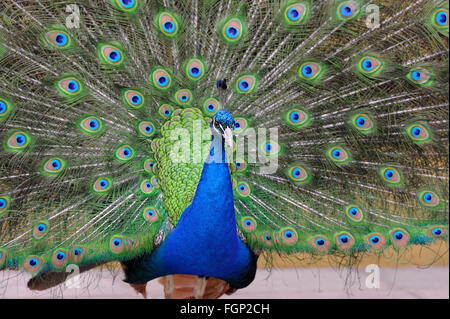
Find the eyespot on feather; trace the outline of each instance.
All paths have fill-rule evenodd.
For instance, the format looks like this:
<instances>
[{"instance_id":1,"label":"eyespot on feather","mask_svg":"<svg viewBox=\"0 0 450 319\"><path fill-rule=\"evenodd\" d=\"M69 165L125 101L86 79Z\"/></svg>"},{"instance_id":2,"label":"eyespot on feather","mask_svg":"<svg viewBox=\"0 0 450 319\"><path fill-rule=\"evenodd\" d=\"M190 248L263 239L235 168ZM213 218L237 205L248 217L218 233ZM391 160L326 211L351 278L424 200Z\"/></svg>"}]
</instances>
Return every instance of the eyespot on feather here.
<instances>
[{"instance_id":1,"label":"eyespot on feather","mask_svg":"<svg viewBox=\"0 0 450 319\"><path fill-rule=\"evenodd\" d=\"M0 98L0 122L1 122L7 118L12 112L14 108L12 104L7 100L3 98Z\"/></svg>"},{"instance_id":2,"label":"eyespot on feather","mask_svg":"<svg viewBox=\"0 0 450 319\"><path fill-rule=\"evenodd\" d=\"M237 183L236 187L236 191L239 196L244 197L248 197L251 193L251 189L248 183L246 182L241 181Z\"/></svg>"},{"instance_id":3,"label":"eyespot on feather","mask_svg":"<svg viewBox=\"0 0 450 319\"><path fill-rule=\"evenodd\" d=\"M242 38L244 33L245 33L245 25L243 21L243 20L238 17L230 17L230 18L223 20L222 25L223 25L221 31L223 37L225 41L231 44L237 42Z\"/></svg>"},{"instance_id":4,"label":"eyespot on feather","mask_svg":"<svg viewBox=\"0 0 450 319\"><path fill-rule=\"evenodd\" d=\"M69 255L66 249L57 249L53 254L51 260L52 265L56 268L60 268L65 267L68 263L69 259Z\"/></svg>"},{"instance_id":5,"label":"eyespot on feather","mask_svg":"<svg viewBox=\"0 0 450 319\"><path fill-rule=\"evenodd\" d=\"M400 228L399 228L392 230L390 233L390 238L393 245L397 247L403 247L407 245L409 243L410 237L409 233L405 230Z\"/></svg>"},{"instance_id":6,"label":"eyespot on feather","mask_svg":"<svg viewBox=\"0 0 450 319\"><path fill-rule=\"evenodd\" d=\"M298 235L295 229L294 229L290 227L284 227L286 228L282 228L279 232L279 241L281 244L290 246L296 244L298 239Z\"/></svg>"},{"instance_id":7,"label":"eyespot on feather","mask_svg":"<svg viewBox=\"0 0 450 319\"><path fill-rule=\"evenodd\" d=\"M126 162L134 158L135 156L135 152L133 148L131 146L127 145L122 145L117 148L115 154L115 159L119 161L120 162Z\"/></svg>"},{"instance_id":8,"label":"eyespot on feather","mask_svg":"<svg viewBox=\"0 0 450 319\"><path fill-rule=\"evenodd\" d=\"M346 206L345 211L348 218L352 221L356 222L360 222L363 220L364 216L362 209L357 205L353 204L349 204L351 205Z\"/></svg>"},{"instance_id":9,"label":"eyespot on feather","mask_svg":"<svg viewBox=\"0 0 450 319\"><path fill-rule=\"evenodd\" d=\"M154 173L154 170L155 162L153 158L149 158L144 161L144 169L146 173Z\"/></svg>"},{"instance_id":10,"label":"eyespot on feather","mask_svg":"<svg viewBox=\"0 0 450 319\"><path fill-rule=\"evenodd\" d=\"M433 82L433 74L431 70L427 68L423 67L415 67L411 69L410 69L407 75L406 76L407 80L413 84L422 87L426 87L430 86Z\"/></svg>"},{"instance_id":11,"label":"eyespot on feather","mask_svg":"<svg viewBox=\"0 0 450 319\"><path fill-rule=\"evenodd\" d=\"M61 158L57 157L53 157L48 159L43 163L42 170L46 175L51 176L56 176L60 174L65 168L66 166L66 162Z\"/></svg>"},{"instance_id":12,"label":"eyespot on feather","mask_svg":"<svg viewBox=\"0 0 450 319\"><path fill-rule=\"evenodd\" d=\"M203 105L203 110L206 115L211 116L215 115L220 108L221 107L220 103L217 99L213 98L210 98L206 100Z\"/></svg>"},{"instance_id":13,"label":"eyespot on feather","mask_svg":"<svg viewBox=\"0 0 450 319\"><path fill-rule=\"evenodd\" d=\"M241 225L244 231L248 233L253 232L257 227L257 223L256 221L253 217L247 216L241 218Z\"/></svg>"},{"instance_id":14,"label":"eyespot on feather","mask_svg":"<svg viewBox=\"0 0 450 319\"><path fill-rule=\"evenodd\" d=\"M71 250L70 257L71 262L77 264L81 262L84 258L86 255L86 248L82 246L76 246Z\"/></svg>"},{"instance_id":15,"label":"eyespot on feather","mask_svg":"<svg viewBox=\"0 0 450 319\"><path fill-rule=\"evenodd\" d=\"M376 132L376 127L375 122L371 114L364 112L366 113L357 113L351 116L349 123L350 123L350 127L351 127L358 132L364 134L371 134Z\"/></svg>"},{"instance_id":16,"label":"eyespot on feather","mask_svg":"<svg viewBox=\"0 0 450 319\"><path fill-rule=\"evenodd\" d=\"M233 129L233 133L236 134L240 134L244 132L248 128L249 124L247 119L240 117L235 117L234 119L235 121Z\"/></svg>"},{"instance_id":17,"label":"eyespot on feather","mask_svg":"<svg viewBox=\"0 0 450 319\"><path fill-rule=\"evenodd\" d=\"M330 249L331 243L327 237L320 235L318 235L310 239L310 242L313 248L320 252L326 252Z\"/></svg>"},{"instance_id":18,"label":"eyespot on feather","mask_svg":"<svg viewBox=\"0 0 450 319\"><path fill-rule=\"evenodd\" d=\"M153 85L158 89L162 90L166 90L170 88L172 83L172 80L170 75L167 71L162 68L158 68L153 71L151 76Z\"/></svg>"},{"instance_id":19,"label":"eyespot on feather","mask_svg":"<svg viewBox=\"0 0 450 319\"><path fill-rule=\"evenodd\" d=\"M298 71L298 77L302 80L313 83L317 82L321 77L324 69L322 64L320 62L312 61L307 61L309 62L304 62L300 67Z\"/></svg>"},{"instance_id":20,"label":"eyespot on feather","mask_svg":"<svg viewBox=\"0 0 450 319\"><path fill-rule=\"evenodd\" d=\"M119 235L115 235L111 237L109 246L112 253L117 254L123 253L126 249L126 240L123 236Z\"/></svg>"},{"instance_id":21,"label":"eyespot on feather","mask_svg":"<svg viewBox=\"0 0 450 319\"><path fill-rule=\"evenodd\" d=\"M166 36L170 38L175 37L179 30L179 24L178 20L173 13L171 13L167 11L163 11L158 14L156 18L156 23L158 27L159 30Z\"/></svg>"},{"instance_id":22,"label":"eyespot on feather","mask_svg":"<svg viewBox=\"0 0 450 319\"><path fill-rule=\"evenodd\" d=\"M306 127L311 121L311 116L309 112L304 109L300 107L296 106L288 111L285 116L285 122L291 127L296 129L300 129Z\"/></svg>"},{"instance_id":23,"label":"eyespot on feather","mask_svg":"<svg viewBox=\"0 0 450 319\"><path fill-rule=\"evenodd\" d=\"M241 160L236 160L236 161L232 163L231 162L232 170L237 173L241 173L245 171L247 167L245 161Z\"/></svg>"},{"instance_id":24,"label":"eyespot on feather","mask_svg":"<svg viewBox=\"0 0 450 319\"><path fill-rule=\"evenodd\" d=\"M144 219L150 223L154 223L158 221L160 218L160 214L158 210L153 207L148 206L143 209L143 215Z\"/></svg>"},{"instance_id":25,"label":"eyespot on feather","mask_svg":"<svg viewBox=\"0 0 450 319\"><path fill-rule=\"evenodd\" d=\"M264 243L263 244L268 246L271 247L274 245L273 240L273 235L271 233L267 232L262 232L260 236L260 240Z\"/></svg>"},{"instance_id":26,"label":"eyespot on feather","mask_svg":"<svg viewBox=\"0 0 450 319\"><path fill-rule=\"evenodd\" d=\"M397 168L389 166L385 167L383 167L379 170L379 174L384 182L389 186L395 187L399 187L403 185L403 178L401 172Z\"/></svg>"},{"instance_id":27,"label":"eyespot on feather","mask_svg":"<svg viewBox=\"0 0 450 319\"><path fill-rule=\"evenodd\" d=\"M296 164L291 166L286 170L286 175L292 182L302 184L300 183L305 183L309 182L312 178L311 174L310 174L308 169L306 169L306 166Z\"/></svg>"},{"instance_id":28,"label":"eyespot on feather","mask_svg":"<svg viewBox=\"0 0 450 319\"><path fill-rule=\"evenodd\" d=\"M11 132L10 132L5 144L5 148L10 151L18 152L23 151L29 146L31 142L31 138L30 137L26 132L22 131L13 131Z\"/></svg>"},{"instance_id":29,"label":"eyespot on feather","mask_svg":"<svg viewBox=\"0 0 450 319\"><path fill-rule=\"evenodd\" d=\"M168 104L163 104L159 109L159 113L162 117L166 119L170 118L173 112L173 107Z\"/></svg>"},{"instance_id":30,"label":"eyespot on feather","mask_svg":"<svg viewBox=\"0 0 450 319\"><path fill-rule=\"evenodd\" d=\"M23 264L23 268L30 274L33 275L37 273L41 270L43 266L43 259L37 256L30 256L28 257L27 257Z\"/></svg>"},{"instance_id":31,"label":"eyespot on feather","mask_svg":"<svg viewBox=\"0 0 450 319\"><path fill-rule=\"evenodd\" d=\"M115 66L119 66L123 64L124 60L124 54L122 50L120 49L118 45L108 44L99 44L98 47L98 55L101 62L106 65Z\"/></svg>"},{"instance_id":32,"label":"eyespot on feather","mask_svg":"<svg viewBox=\"0 0 450 319\"><path fill-rule=\"evenodd\" d=\"M347 251L351 249L354 246L355 242L354 238L350 233L346 232L341 232L335 235L335 242L338 247L342 250Z\"/></svg>"},{"instance_id":33,"label":"eyespot on feather","mask_svg":"<svg viewBox=\"0 0 450 319\"><path fill-rule=\"evenodd\" d=\"M372 249L376 250L380 250L386 247L386 238L380 233L372 233L366 236L366 241Z\"/></svg>"},{"instance_id":34,"label":"eyespot on feather","mask_svg":"<svg viewBox=\"0 0 450 319\"><path fill-rule=\"evenodd\" d=\"M52 48L63 49L67 49L71 47L72 46L72 42L71 38L67 32L63 30L59 29L52 29L45 32L44 37L46 41Z\"/></svg>"},{"instance_id":35,"label":"eyespot on feather","mask_svg":"<svg viewBox=\"0 0 450 319\"><path fill-rule=\"evenodd\" d=\"M0 269L7 263L8 255L7 251L3 249L0 249Z\"/></svg>"},{"instance_id":36,"label":"eyespot on feather","mask_svg":"<svg viewBox=\"0 0 450 319\"><path fill-rule=\"evenodd\" d=\"M102 194L107 192L111 189L112 185L112 181L110 178L106 177L100 177L96 179L93 184L92 189L95 192L93 193Z\"/></svg>"},{"instance_id":37,"label":"eyespot on feather","mask_svg":"<svg viewBox=\"0 0 450 319\"><path fill-rule=\"evenodd\" d=\"M257 79L255 76L251 75L244 75L240 77L236 80L236 84L235 89L236 87L236 92L240 94L248 94L254 92L257 84Z\"/></svg>"},{"instance_id":38,"label":"eyespot on feather","mask_svg":"<svg viewBox=\"0 0 450 319\"><path fill-rule=\"evenodd\" d=\"M274 140L266 140L266 142L261 145L260 148L260 149L264 155L269 156L275 156L282 153L282 148L280 144Z\"/></svg>"},{"instance_id":39,"label":"eyespot on feather","mask_svg":"<svg viewBox=\"0 0 450 319\"><path fill-rule=\"evenodd\" d=\"M35 239L41 239L47 235L49 231L49 223L46 221L39 221L34 225L32 230L32 234Z\"/></svg>"},{"instance_id":40,"label":"eyespot on feather","mask_svg":"<svg viewBox=\"0 0 450 319\"><path fill-rule=\"evenodd\" d=\"M124 90L122 94L125 105L132 108L133 109L140 109L144 105L145 101L144 95L140 92L136 90L130 89L126 89L128 90Z\"/></svg>"},{"instance_id":41,"label":"eyespot on feather","mask_svg":"<svg viewBox=\"0 0 450 319\"><path fill-rule=\"evenodd\" d=\"M125 13L130 14L134 13L137 10L138 6L138 1L140 0L111 0L113 7Z\"/></svg>"},{"instance_id":42,"label":"eyespot on feather","mask_svg":"<svg viewBox=\"0 0 450 319\"><path fill-rule=\"evenodd\" d=\"M138 131L141 136L146 137L150 137L154 135L156 131L155 132L155 127L153 123L150 121L140 121L138 124Z\"/></svg>"},{"instance_id":43,"label":"eyespot on feather","mask_svg":"<svg viewBox=\"0 0 450 319\"><path fill-rule=\"evenodd\" d=\"M73 97L78 95L83 92L83 86L81 82L76 78L71 76L69 76L61 79L55 83L56 87L61 95L67 97Z\"/></svg>"},{"instance_id":44,"label":"eyespot on feather","mask_svg":"<svg viewBox=\"0 0 450 319\"><path fill-rule=\"evenodd\" d=\"M284 10L284 21L289 25L299 25L304 23L307 17L309 8L309 4L306 2L297 2L287 6Z\"/></svg>"},{"instance_id":45,"label":"eyespot on feather","mask_svg":"<svg viewBox=\"0 0 450 319\"><path fill-rule=\"evenodd\" d=\"M430 129L423 123L413 123L409 125L408 125L405 130L406 136L410 139L415 143L419 145L430 143L432 140L432 134Z\"/></svg>"},{"instance_id":46,"label":"eyespot on feather","mask_svg":"<svg viewBox=\"0 0 450 319\"><path fill-rule=\"evenodd\" d=\"M440 197L437 193L430 189L422 189L424 190L419 191L417 195L418 200L421 205L427 208L435 209L440 207L440 201L441 203Z\"/></svg>"},{"instance_id":47,"label":"eyespot on feather","mask_svg":"<svg viewBox=\"0 0 450 319\"><path fill-rule=\"evenodd\" d=\"M89 135L95 135L101 133L103 130L103 124L101 120L98 117L94 116L88 116L84 118L83 118L78 122L78 126L81 128L82 132L83 132Z\"/></svg>"},{"instance_id":48,"label":"eyespot on feather","mask_svg":"<svg viewBox=\"0 0 450 319\"><path fill-rule=\"evenodd\" d=\"M9 196L0 196L0 216L1 216L7 212L10 206L11 202L11 200Z\"/></svg>"},{"instance_id":49,"label":"eyespot on feather","mask_svg":"<svg viewBox=\"0 0 450 319\"><path fill-rule=\"evenodd\" d=\"M350 154L344 147L340 146L332 146L327 150L326 154L329 159L334 163L338 165L342 165L347 164L351 161L351 158Z\"/></svg>"},{"instance_id":50,"label":"eyespot on feather","mask_svg":"<svg viewBox=\"0 0 450 319\"><path fill-rule=\"evenodd\" d=\"M357 65L357 72L360 74L370 77L374 77L379 74L383 69L385 64L383 60L379 57L377 57L369 55L364 55L366 56L361 57Z\"/></svg>"},{"instance_id":51,"label":"eyespot on feather","mask_svg":"<svg viewBox=\"0 0 450 319\"><path fill-rule=\"evenodd\" d=\"M191 104L192 100L192 93L190 90L186 89L180 89L182 90L178 90L175 94L175 99L177 103L183 106L187 106Z\"/></svg>"},{"instance_id":52,"label":"eyespot on feather","mask_svg":"<svg viewBox=\"0 0 450 319\"><path fill-rule=\"evenodd\" d=\"M438 225L439 226L432 226L428 229L427 234L428 236L436 238L440 238L445 239L443 238L448 238L448 229L447 227Z\"/></svg>"},{"instance_id":53,"label":"eyespot on feather","mask_svg":"<svg viewBox=\"0 0 450 319\"><path fill-rule=\"evenodd\" d=\"M191 59L186 63L185 72L186 74L189 79L193 81L197 81L201 79L204 75L206 73L206 69L205 65L203 61L199 59Z\"/></svg>"},{"instance_id":54,"label":"eyespot on feather","mask_svg":"<svg viewBox=\"0 0 450 319\"><path fill-rule=\"evenodd\" d=\"M154 192L155 188L153 184L151 179L144 179L140 184L140 190L143 195L150 195Z\"/></svg>"},{"instance_id":55,"label":"eyespot on feather","mask_svg":"<svg viewBox=\"0 0 450 319\"><path fill-rule=\"evenodd\" d=\"M360 11L360 4L356 1L346 1L338 5L336 15L337 13L337 18L340 20L348 20L353 19L357 17Z\"/></svg>"}]
</instances>

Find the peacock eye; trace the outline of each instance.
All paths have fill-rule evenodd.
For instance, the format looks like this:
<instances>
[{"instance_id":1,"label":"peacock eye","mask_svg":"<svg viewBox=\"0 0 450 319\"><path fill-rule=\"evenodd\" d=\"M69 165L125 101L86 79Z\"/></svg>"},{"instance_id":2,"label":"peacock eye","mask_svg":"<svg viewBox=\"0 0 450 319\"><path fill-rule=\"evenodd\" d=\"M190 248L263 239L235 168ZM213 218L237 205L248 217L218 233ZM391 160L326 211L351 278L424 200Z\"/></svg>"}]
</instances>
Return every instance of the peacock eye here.
<instances>
[{"instance_id":1,"label":"peacock eye","mask_svg":"<svg viewBox=\"0 0 450 319\"><path fill-rule=\"evenodd\" d=\"M320 79L320 78L323 73L323 68L322 64L318 62L310 61L311 62L306 62L301 65L298 72L298 75L300 79L305 80L311 83L313 83Z\"/></svg>"},{"instance_id":2,"label":"peacock eye","mask_svg":"<svg viewBox=\"0 0 450 319\"><path fill-rule=\"evenodd\" d=\"M89 135L93 135L98 133L102 131L103 126L101 120L98 118L94 116L89 116L79 121L79 126L82 130L83 132L88 134Z\"/></svg>"},{"instance_id":3,"label":"peacock eye","mask_svg":"<svg viewBox=\"0 0 450 319\"><path fill-rule=\"evenodd\" d=\"M177 18L171 13L167 11L164 11L159 14L156 19L157 23L158 26L161 32L166 36L170 38L175 36L178 33L179 25Z\"/></svg>"},{"instance_id":4,"label":"peacock eye","mask_svg":"<svg viewBox=\"0 0 450 319\"><path fill-rule=\"evenodd\" d=\"M418 196L419 202L425 207L434 209L439 207L440 201L441 203L439 195L435 192L431 190L427 189L424 190L420 191L417 196Z\"/></svg>"},{"instance_id":5,"label":"peacock eye","mask_svg":"<svg viewBox=\"0 0 450 319\"><path fill-rule=\"evenodd\" d=\"M3 99L0 98L0 121L1 121L7 117L12 111L12 106L7 100Z\"/></svg>"},{"instance_id":6,"label":"peacock eye","mask_svg":"<svg viewBox=\"0 0 450 319\"><path fill-rule=\"evenodd\" d=\"M170 88L171 84L171 77L168 72L161 68L156 68L152 73L152 79L153 85L157 88L162 90L166 90Z\"/></svg>"},{"instance_id":7,"label":"peacock eye","mask_svg":"<svg viewBox=\"0 0 450 319\"><path fill-rule=\"evenodd\" d=\"M250 93L254 91L256 87L257 81L256 77L252 75L246 75L239 77L236 82L236 92L242 94L246 94Z\"/></svg>"},{"instance_id":8,"label":"peacock eye","mask_svg":"<svg viewBox=\"0 0 450 319\"><path fill-rule=\"evenodd\" d=\"M336 164L338 165L347 164L351 159L350 155L347 150L342 147L338 146L333 146L328 149L327 154L330 160Z\"/></svg>"},{"instance_id":9,"label":"peacock eye","mask_svg":"<svg viewBox=\"0 0 450 319\"><path fill-rule=\"evenodd\" d=\"M157 210L155 208L151 207L145 207L143 211L143 215L144 219L151 223L152 223L156 222L159 218L159 214Z\"/></svg>"},{"instance_id":10,"label":"peacock eye","mask_svg":"<svg viewBox=\"0 0 450 319\"><path fill-rule=\"evenodd\" d=\"M432 72L431 70L424 67L417 67L410 70L406 77L410 82L414 84L419 86L424 87L431 85L433 81L432 78Z\"/></svg>"},{"instance_id":11,"label":"peacock eye","mask_svg":"<svg viewBox=\"0 0 450 319\"><path fill-rule=\"evenodd\" d=\"M58 90L63 96L70 97L78 95L83 91L82 88L81 82L77 79L73 77L69 77L59 80L56 84L56 86Z\"/></svg>"},{"instance_id":12,"label":"peacock eye","mask_svg":"<svg viewBox=\"0 0 450 319\"><path fill-rule=\"evenodd\" d=\"M117 44L99 44L98 47L98 54L101 62L106 65L114 66L118 66L122 64L123 64L124 60L123 52L122 51Z\"/></svg>"},{"instance_id":13,"label":"peacock eye","mask_svg":"<svg viewBox=\"0 0 450 319\"><path fill-rule=\"evenodd\" d=\"M347 215L351 221L358 222L362 221L363 217L363 213L361 208L360 207L353 204L349 204L345 209Z\"/></svg>"},{"instance_id":14,"label":"peacock eye","mask_svg":"<svg viewBox=\"0 0 450 319\"><path fill-rule=\"evenodd\" d=\"M386 239L385 238L382 234L378 233L373 233L366 236L366 241L372 248L376 250L380 250L384 248L386 243ZM400 244L396 245L398 246L402 245ZM392 234L391 232L391 236L392 238Z\"/></svg>"},{"instance_id":15,"label":"peacock eye","mask_svg":"<svg viewBox=\"0 0 450 319\"><path fill-rule=\"evenodd\" d=\"M250 232L254 231L257 227L257 224L254 218L247 216L248 217L243 217L241 220L241 224L245 232Z\"/></svg>"},{"instance_id":16,"label":"peacock eye","mask_svg":"<svg viewBox=\"0 0 450 319\"><path fill-rule=\"evenodd\" d=\"M302 23L305 19L307 15L308 6L307 3L299 2L300 3L295 3L288 6L284 11L284 16L285 22L289 25L298 25Z\"/></svg>"},{"instance_id":17,"label":"peacock eye","mask_svg":"<svg viewBox=\"0 0 450 319\"><path fill-rule=\"evenodd\" d=\"M379 236L374 236L370 237L370 242L374 244L380 243L379 242L380 240Z\"/></svg>"},{"instance_id":18,"label":"peacock eye","mask_svg":"<svg viewBox=\"0 0 450 319\"><path fill-rule=\"evenodd\" d=\"M402 178L401 172L397 169L393 167L385 167L380 169L380 174L384 182L390 186L401 186L403 181Z\"/></svg>"},{"instance_id":19,"label":"peacock eye","mask_svg":"<svg viewBox=\"0 0 450 319\"><path fill-rule=\"evenodd\" d=\"M76 248L73 250L73 254L76 256L80 256L82 254L82 250L80 248Z\"/></svg>"},{"instance_id":20,"label":"peacock eye","mask_svg":"<svg viewBox=\"0 0 450 319\"><path fill-rule=\"evenodd\" d=\"M260 148L265 156L275 156L281 153L282 152L282 148L280 144L279 144L274 140L267 140L266 142L262 144Z\"/></svg>"},{"instance_id":21,"label":"peacock eye","mask_svg":"<svg viewBox=\"0 0 450 319\"><path fill-rule=\"evenodd\" d=\"M342 235L339 237L339 241L344 244L348 243L349 239L350 238L346 235Z\"/></svg>"},{"instance_id":22,"label":"peacock eye","mask_svg":"<svg viewBox=\"0 0 450 319\"><path fill-rule=\"evenodd\" d=\"M186 73L189 79L193 81L197 81L201 79L203 76L205 72L205 66L204 62L198 59L192 59L187 62L186 67Z\"/></svg>"},{"instance_id":23,"label":"peacock eye","mask_svg":"<svg viewBox=\"0 0 450 319\"><path fill-rule=\"evenodd\" d=\"M66 165L66 162L59 158L49 158L43 165L43 172L47 175L51 176L55 176L62 172Z\"/></svg>"},{"instance_id":24,"label":"peacock eye","mask_svg":"<svg viewBox=\"0 0 450 319\"><path fill-rule=\"evenodd\" d=\"M325 240L322 238L317 238L315 241L316 245L321 246L325 245Z\"/></svg>"},{"instance_id":25,"label":"peacock eye","mask_svg":"<svg viewBox=\"0 0 450 319\"><path fill-rule=\"evenodd\" d=\"M250 187L249 187L248 183L244 182L238 182L237 185L236 189L238 194L242 197L246 197L250 195L251 191Z\"/></svg>"},{"instance_id":26,"label":"peacock eye","mask_svg":"<svg viewBox=\"0 0 450 319\"><path fill-rule=\"evenodd\" d=\"M155 128L153 123L149 121L140 121L137 126L139 134L144 137L150 137L154 135L155 133Z\"/></svg>"},{"instance_id":27,"label":"peacock eye","mask_svg":"<svg viewBox=\"0 0 450 319\"><path fill-rule=\"evenodd\" d=\"M178 90L175 94L175 98L178 104L185 105L189 105L191 102L192 97L192 93L190 90L186 89L180 89L182 90Z\"/></svg>"},{"instance_id":28,"label":"peacock eye","mask_svg":"<svg viewBox=\"0 0 450 319\"><path fill-rule=\"evenodd\" d=\"M354 18L358 15L359 11L359 4L355 1L346 1L339 5L337 9L337 13L338 19L343 20L348 20Z\"/></svg>"},{"instance_id":29,"label":"peacock eye","mask_svg":"<svg viewBox=\"0 0 450 319\"><path fill-rule=\"evenodd\" d=\"M13 131L10 135L8 139L7 138L6 146L9 150L19 152L25 150L28 145L30 145L31 139L30 141L30 136L26 133L22 131Z\"/></svg>"},{"instance_id":30,"label":"peacock eye","mask_svg":"<svg viewBox=\"0 0 450 319\"><path fill-rule=\"evenodd\" d=\"M42 238L48 233L49 229L48 222L44 221L42 221L35 224L35 226L33 228L32 234L35 239L40 239Z\"/></svg>"},{"instance_id":31,"label":"peacock eye","mask_svg":"<svg viewBox=\"0 0 450 319\"><path fill-rule=\"evenodd\" d=\"M140 184L140 189L143 195L148 195L152 194L155 189L156 183L155 186L152 182L152 180L146 179L144 179ZM155 180L154 182L156 182Z\"/></svg>"},{"instance_id":32,"label":"peacock eye","mask_svg":"<svg viewBox=\"0 0 450 319\"><path fill-rule=\"evenodd\" d=\"M39 264L39 260L35 258L31 258L29 261L29 265L32 267L37 267Z\"/></svg>"},{"instance_id":33,"label":"peacock eye","mask_svg":"<svg viewBox=\"0 0 450 319\"><path fill-rule=\"evenodd\" d=\"M166 119L170 117L173 111L173 107L167 104L163 104L159 109L159 113L162 117Z\"/></svg>"},{"instance_id":34,"label":"peacock eye","mask_svg":"<svg viewBox=\"0 0 450 319\"><path fill-rule=\"evenodd\" d=\"M440 236L442 233L442 229L440 228L435 228L436 229L433 229L432 233L434 234L432 235Z\"/></svg>"},{"instance_id":35,"label":"peacock eye","mask_svg":"<svg viewBox=\"0 0 450 319\"><path fill-rule=\"evenodd\" d=\"M222 35L227 42L232 43L239 41L242 38L244 29L244 23L238 18L233 17L228 19L223 23L222 31Z\"/></svg>"},{"instance_id":36,"label":"peacock eye","mask_svg":"<svg viewBox=\"0 0 450 319\"><path fill-rule=\"evenodd\" d=\"M306 126L310 123L311 119L311 114L304 109L299 107L295 107L287 111L285 118L285 122L291 127L295 129L300 129Z\"/></svg>"},{"instance_id":37,"label":"peacock eye","mask_svg":"<svg viewBox=\"0 0 450 319\"><path fill-rule=\"evenodd\" d=\"M112 186L112 180L106 177L100 177L95 180L92 187L94 192L98 194L106 193L106 192L110 190Z\"/></svg>"}]
</instances>

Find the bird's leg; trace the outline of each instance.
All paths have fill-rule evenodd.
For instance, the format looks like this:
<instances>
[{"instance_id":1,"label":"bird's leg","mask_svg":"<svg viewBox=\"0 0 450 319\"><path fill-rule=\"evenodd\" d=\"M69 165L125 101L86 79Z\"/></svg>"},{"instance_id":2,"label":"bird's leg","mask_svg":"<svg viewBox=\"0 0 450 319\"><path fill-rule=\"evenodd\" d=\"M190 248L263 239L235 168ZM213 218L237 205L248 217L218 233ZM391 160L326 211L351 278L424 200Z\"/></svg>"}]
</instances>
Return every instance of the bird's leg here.
<instances>
[{"instance_id":1,"label":"bird's leg","mask_svg":"<svg viewBox=\"0 0 450 319\"><path fill-rule=\"evenodd\" d=\"M167 299L171 299L175 291L174 275L169 275L164 277L164 288L165 298Z\"/></svg>"},{"instance_id":2,"label":"bird's leg","mask_svg":"<svg viewBox=\"0 0 450 319\"><path fill-rule=\"evenodd\" d=\"M204 295L207 283L207 278L204 276L197 276L195 282L193 289L193 292L195 299L203 299L203 295Z\"/></svg>"}]
</instances>

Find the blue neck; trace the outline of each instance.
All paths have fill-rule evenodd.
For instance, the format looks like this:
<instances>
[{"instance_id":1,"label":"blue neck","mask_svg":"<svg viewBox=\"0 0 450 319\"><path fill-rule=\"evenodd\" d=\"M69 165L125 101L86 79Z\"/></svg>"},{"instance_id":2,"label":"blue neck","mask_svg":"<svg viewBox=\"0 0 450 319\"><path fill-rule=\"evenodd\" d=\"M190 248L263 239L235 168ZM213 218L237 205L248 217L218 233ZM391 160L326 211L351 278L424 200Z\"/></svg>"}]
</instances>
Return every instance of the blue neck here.
<instances>
[{"instance_id":1,"label":"blue neck","mask_svg":"<svg viewBox=\"0 0 450 319\"><path fill-rule=\"evenodd\" d=\"M138 275L127 276L127 282L145 282L154 278L170 274L186 274L207 276L224 279L237 288L245 287L253 280L256 269L256 257L239 238L237 233L232 185L228 165L224 163L225 153L224 146L217 142L218 138L223 143L221 135L214 135L210 155L204 165L201 177L192 203L182 214L175 229L169 235L159 248L148 258L144 258L146 270ZM221 154L218 158L217 147L221 147Z\"/></svg>"}]
</instances>

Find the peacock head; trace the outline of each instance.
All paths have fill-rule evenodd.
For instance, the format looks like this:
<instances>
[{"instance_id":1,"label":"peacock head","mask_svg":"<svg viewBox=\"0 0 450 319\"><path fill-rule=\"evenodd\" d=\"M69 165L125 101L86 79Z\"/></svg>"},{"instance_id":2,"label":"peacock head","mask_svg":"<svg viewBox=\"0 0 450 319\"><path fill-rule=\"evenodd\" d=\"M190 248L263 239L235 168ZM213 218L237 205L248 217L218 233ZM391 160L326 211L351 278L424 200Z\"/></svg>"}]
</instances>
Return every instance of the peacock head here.
<instances>
[{"instance_id":1,"label":"peacock head","mask_svg":"<svg viewBox=\"0 0 450 319\"><path fill-rule=\"evenodd\" d=\"M229 146L233 145L232 141L233 139L233 135L232 131L234 127L235 121L233 117L229 111L222 109L221 109L214 115L213 120L212 127L218 134L223 136L223 137Z\"/></svg>"}]
</instances>

